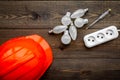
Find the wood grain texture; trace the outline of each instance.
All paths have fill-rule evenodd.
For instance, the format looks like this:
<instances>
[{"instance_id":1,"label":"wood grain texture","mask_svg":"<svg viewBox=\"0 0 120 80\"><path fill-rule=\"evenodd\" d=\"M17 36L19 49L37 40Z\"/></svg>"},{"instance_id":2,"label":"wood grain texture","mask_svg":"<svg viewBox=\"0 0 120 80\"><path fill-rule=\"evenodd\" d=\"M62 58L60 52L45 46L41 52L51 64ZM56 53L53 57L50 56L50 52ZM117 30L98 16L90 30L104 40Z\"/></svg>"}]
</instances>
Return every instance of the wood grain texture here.
<instances>
[{"instance_id":1,"label":"wood grain texture","mask_svg":"<svg viewBox=\"0 0 120 80\"><path fill-rule=\"evenodd\" d=\"M106 43L93 48L89 49L84 46L83 39L84 35L88 34L111 25L115 25L119 30L120 28L120 10L119 5L120 7L120 2L118 1L7 1L9 2L0 1L0 44L12 38L20 36L24 36L32 34L37 34L43 36L48 42L51 46L53 51L54 60L53 63L41 79L42 80L120 80L120 36L116 39ZM63 46L60 41L62 34L58 35L49 35L48 32L51 28L52 29L54 26L62 24L60 22L61 17L66 14L67 11L73 12L77 9L81 8L89 8L89 12L82 18L88 18L90 22L81 29L78 29L78 36L77 40L72 42L69 46ZM102 13L108 9L109 8L113 9L111 10L113 11L102 20L100 21L90 29L86 30L84 29L92 22Z\"/></svg>"}]
</instances>

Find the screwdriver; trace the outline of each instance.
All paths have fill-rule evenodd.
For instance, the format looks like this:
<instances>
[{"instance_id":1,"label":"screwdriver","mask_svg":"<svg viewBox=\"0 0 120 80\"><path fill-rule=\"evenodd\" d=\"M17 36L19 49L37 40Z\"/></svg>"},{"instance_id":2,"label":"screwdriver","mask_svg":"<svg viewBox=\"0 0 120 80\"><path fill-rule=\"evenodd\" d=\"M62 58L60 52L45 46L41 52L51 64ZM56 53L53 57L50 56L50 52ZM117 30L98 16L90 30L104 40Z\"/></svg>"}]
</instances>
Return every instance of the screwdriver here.
<instances>
[{"instance_id":1,"label":"screwdriver","mask_svg":"<svg viewBox=\"0 0 120 80\"><path fill-rule=\"evenodd\" d=\"M95 24L100 20L104 18L107 14L110 14L108 13L112 10L110 9L109 9L106 11L98 18L92 23L87 27L85 28L87 29L91 27Z\"/></svg>"}]
</instances>

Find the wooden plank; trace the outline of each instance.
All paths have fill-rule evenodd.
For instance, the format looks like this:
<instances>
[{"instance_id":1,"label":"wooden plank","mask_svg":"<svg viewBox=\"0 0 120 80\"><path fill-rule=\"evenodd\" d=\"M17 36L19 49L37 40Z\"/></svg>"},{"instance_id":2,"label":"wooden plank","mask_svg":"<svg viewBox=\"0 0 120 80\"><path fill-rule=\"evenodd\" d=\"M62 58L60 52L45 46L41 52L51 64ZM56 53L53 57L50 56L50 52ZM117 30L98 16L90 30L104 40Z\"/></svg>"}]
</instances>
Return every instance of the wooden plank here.
<instances>
[{"instance_id":1,"label":"wooden plank","mask_svg":"<svg viewBox=\"0 0 120 80\"><path fill-rule=\"evenodd\" d=\"M57 25L58 25L62 24L60 22L61 17L65 15L67 11L73 12L77 9L82 8L89 8L89 12L83 17L89 19L89 24L84 27L86 27L98 17L98 16L109 8L113 9L112 10L112 12L104 19L95 25L93 28L102 28L107 26L114 25L118 26L120 29L119 24L120 18L117 17L120 17L119 12L120 14L120 10L119 8L120 2L116 1L82 1L48 1L31 1L33 2L25 1L16 1L7 2L1 1L0 4L0 28L52 28ZM36 20L33 19L33 14L35 19L36 17ZM38 14L41 17L37 18Z\"/></svg>"},{"instance_id":2,"label":"wooden plank","mask_svg":"<svg viewBox=\"0 0 120 80\"><path fill-rule=\"evenodd\" d=\"M45 73L42 80L56 80L57 77L57 80L65 79L66 80L82 80L80 79L85 80L104 80L102 79L109 80L118 80L120 79L119 75L120 73L119 68L120 70L120 60L118 59L61 59L63 60L59 59L55 59L52 65L49 70Z\"/></svg>"},{"instance_id":3,"label":"wooden plank","mask_svg":"<svg viewBox=\"0 0 120 80\"><path fill-rule=\"evenodd\" d=\"M120 78L119 76L120 72L119 70L109 70L95 71L91 71L87 70L89 71L86 70L84 71L80 71L76 72L72 71L74 72L70 71L72 72L65 72L55 71L57 72L53 71L51 72L49 71L44 74L42 78L39 79L42 80L56 80L57 77L57 80L64 80L62 79L69 80L119 80ZM49 73L51 74L48 74ZM57 74L58 73L60 74Z\"/></svg>"},{"instance_id":4,"label":"wooden plank","mask_svg":"<svg viewBox=\"0 0 120 80\"><path fill-rule=\"evenodd\" d=\"M120 59L61 59L63 60L59 59L55 59L50 69L51 70L55 69L56 70L65 71L65 69L67 73L67 69L69 71L73 70L72 71L89 70L93 70L97 71L102 70L119 70L120 69L120 65L119 62L120 64ZM61 65L63 66L60 66Z\"/></svg>"},{"instance_id":5,"label":"wooden plank","mask_svg":"<svg viewBox=\"0 0 120 80\"><path fill-rule=\"evenodd\" d=\"M72 41L72 42L69 46L65 46L61 45L60 39L62 35L61 34L59 35L50 35L47 33L49 29L31 29L33 30L29 29L1 29L0 32L1 33L0 36L0 44L1 44L11 38L25 35L36 34L43 36L48 42L51 46L53 50L54 57L58 59L72 59L89 58L96 58L107 59L105 58L110 59L119 59L120 57L120 37L119 37L116 39L107 43L101 45L93 48L89 49L85 47L83 42L82 39L84 36L85 35L91 32L98 30L99 29L90 29L86 31L87 30L78 30L78 37L76 41Z\"/></svg>"}]
</instances>

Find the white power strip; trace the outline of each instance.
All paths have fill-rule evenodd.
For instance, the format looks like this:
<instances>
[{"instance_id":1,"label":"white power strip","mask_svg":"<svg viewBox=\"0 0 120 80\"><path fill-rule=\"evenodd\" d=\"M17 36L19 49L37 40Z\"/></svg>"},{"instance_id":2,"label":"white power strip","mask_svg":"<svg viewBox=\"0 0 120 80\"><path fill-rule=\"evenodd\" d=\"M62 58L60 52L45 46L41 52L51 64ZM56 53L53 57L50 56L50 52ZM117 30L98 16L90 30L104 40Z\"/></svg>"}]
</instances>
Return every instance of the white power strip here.
<instances>
[{"instance_id":1,"label":"white power strip","mask_svg":"<svg viewBox=\"0 0 120 80\"><path fill-rule=\"evenodd\" d=\"M117 38L119 35L118 31L116 27L117 26L111 26L106 28L105 28L101 30L94 32L85 36L84 39L85 46L89 48L93 47L106 42Z\"/></svg>"}]
</instances>

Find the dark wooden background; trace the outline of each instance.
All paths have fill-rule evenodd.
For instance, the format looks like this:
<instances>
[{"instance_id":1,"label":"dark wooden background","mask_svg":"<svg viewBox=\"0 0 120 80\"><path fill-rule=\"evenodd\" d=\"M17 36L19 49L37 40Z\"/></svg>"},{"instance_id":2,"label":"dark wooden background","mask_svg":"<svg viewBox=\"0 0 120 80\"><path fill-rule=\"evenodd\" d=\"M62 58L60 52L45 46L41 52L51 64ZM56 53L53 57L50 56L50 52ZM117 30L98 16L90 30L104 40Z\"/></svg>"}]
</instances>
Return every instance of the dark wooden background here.
<instances>
[{"instance_id":1,"label":"dark wooden background","mask_svg":"<svg viewBox=\"0 0 120 80\"><path fill-rule=\"evenodd\" d=\"M103 28L113 25L117 26L118 29L120 29L120 2L118 1L9 1L0 1L0 44L14 37L23 36L33 34L38 34L44 37L48 42L51 46L53 51L54 60L52 64L45 74L43 76L40 80L120 80L120 36L115 40L106 43L96 47L89 49L88 49L84 46L83 39L84 35L85 35ZM55 26L61 24L60 21L62 16L66 14L67 11L73 12L80 8L89 8L89 12L83 17L89 19L89 24L84 26L84 28L80 29L78 29L78 36L77 40L72 42L70 45L65 47L61 45L60 39L62 35L49 35L48 32L51 29ZM109 8L113 9L111 10L113 11L102 20L91 28L92 29L85 30L86 27L92 22L102 13L108 9Z\"/></svg>"}]
</instances>

